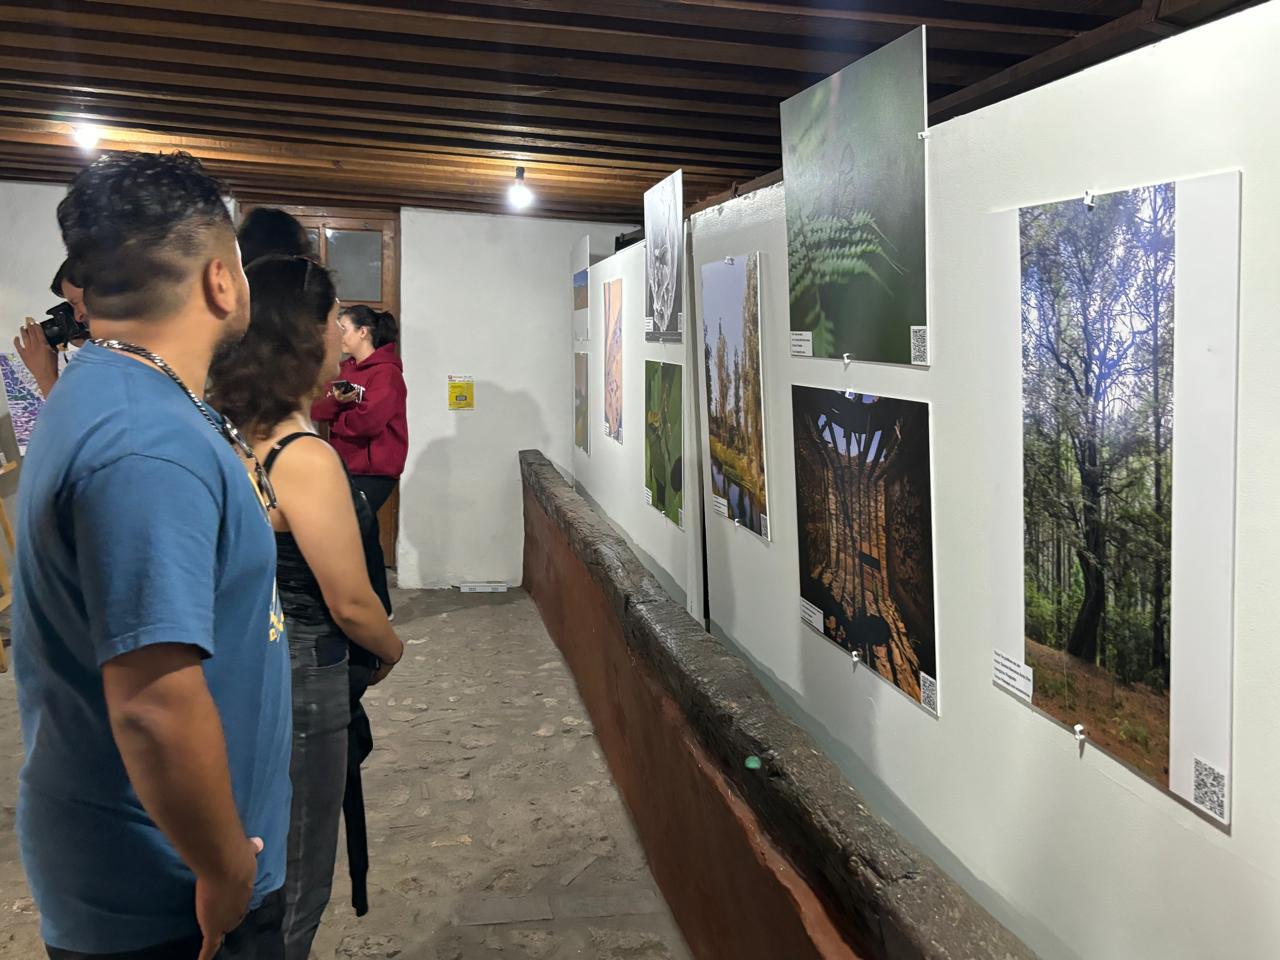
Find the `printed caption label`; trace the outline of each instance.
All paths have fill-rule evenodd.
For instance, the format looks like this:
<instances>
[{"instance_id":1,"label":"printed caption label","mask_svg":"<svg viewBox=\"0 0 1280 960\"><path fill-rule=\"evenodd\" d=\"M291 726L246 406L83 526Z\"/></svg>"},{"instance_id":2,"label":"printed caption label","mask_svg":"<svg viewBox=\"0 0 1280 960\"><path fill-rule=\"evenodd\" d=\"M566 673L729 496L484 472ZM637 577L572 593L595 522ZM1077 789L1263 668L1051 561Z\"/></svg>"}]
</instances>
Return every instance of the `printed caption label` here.
<instances>
[{"instance_id":1,"label":"printed caption label","mask_svg":"<svg viewBox=\"0 0 1280 960\"><path fill-rule=\"evenodd\" d=\"M1032 668L996 649L993 653L993 679L996 684L1012 692L1028 703L1032 703L1033 679Z\"/></svg>"},{"instance_id":2,"label":"printed caption label","mask_svg":"<svg viewBox=\"0 0 1280 960\"><path fill-rule=\"evenodd\" d=\"M644 323L644 328L646 333L652 333L655 328L654 317L646 317Z\"/></svg>"},{"instance_id":3,"label":"printed caption label","mask_svg":"<svg viewBox=\"0 0 1280 960\"><path fill-rule=\"evenodd\" d=\"M801 617L802 621L819 632L823 632L823 617L820 609L802 597L800 600Z\"/></svg>"},{"instance_id":4,"label":"printed caption label","mask_svg":"<svg viewBox=\"0 0 1280 960\"><path fill-rule=\"evenodd\" d=\"M930 364L929 351L929 334L927 326L910 326L910 362L914 365L926 365Z\"/></svg>"},{"instance_id":5,"label":"printed caption label","mask_svg":"<svg viewBox=\"0 0 1280 960\"><path fill-rule=\"evenodd\" d=\"M729 514L727 499L719 497L712 498L714 512L721 517L728 518Z\"/></svg>"},{"instance_id":6,"label":"printed caption label","mask_svg":"<svg viewBox=\"0 0 1280 960\"><path fill-rule=\"evenodd\" d=\"M792 356L809 357L813 357L812 338L812 331L792 331L790 335L790 352Z\"/></svg>"},{"instance_id":7,"label":"printed caption label","mask_svg":"<svg viewBox=\"0 0 1280 960\"><path fill-rule=\"evenodd\" d=\"M651 490L647 487L644 487L644 501L646 505L653 506L653 495Z\"/></svg>"},{"instance_id":8,"label":"printed caption label","mask_svg":"<svg viewBox=\"0 0 1280 960\"><path fill-rule=\"evenodd\" d=\"M682 530L684 527L684 512L683 508L678 508L678 525Z\"/></svg>"}]
</instances>

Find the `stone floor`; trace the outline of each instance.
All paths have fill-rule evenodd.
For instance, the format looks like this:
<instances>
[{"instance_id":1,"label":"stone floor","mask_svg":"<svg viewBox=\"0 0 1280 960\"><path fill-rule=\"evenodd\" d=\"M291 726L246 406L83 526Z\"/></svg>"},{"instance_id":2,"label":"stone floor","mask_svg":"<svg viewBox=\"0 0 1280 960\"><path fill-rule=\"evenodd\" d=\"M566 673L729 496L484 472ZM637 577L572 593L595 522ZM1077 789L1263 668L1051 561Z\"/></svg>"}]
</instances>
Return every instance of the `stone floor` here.
<instances>
[{"instance_id":1,"label":"stone floor","mask_svg":"<svg viewBox=\"0 0 1280 960\"><path fill-rule=\"evenodd\" d=\"M345 859L338 864L333 900L314 947L313 960L398 957L402 960L686 960L690 956L656 887L568 672L526 594L468 595L434 592L397 592L397 625L408 646L405 662L366 698L378 746L364 773L371 843L370 914L358 920L350 908ZM21 754L11 673L0 679L0 960L31 960L40 956L35 913L17 861L12 808Z\"/></svg>"}]
</instances>

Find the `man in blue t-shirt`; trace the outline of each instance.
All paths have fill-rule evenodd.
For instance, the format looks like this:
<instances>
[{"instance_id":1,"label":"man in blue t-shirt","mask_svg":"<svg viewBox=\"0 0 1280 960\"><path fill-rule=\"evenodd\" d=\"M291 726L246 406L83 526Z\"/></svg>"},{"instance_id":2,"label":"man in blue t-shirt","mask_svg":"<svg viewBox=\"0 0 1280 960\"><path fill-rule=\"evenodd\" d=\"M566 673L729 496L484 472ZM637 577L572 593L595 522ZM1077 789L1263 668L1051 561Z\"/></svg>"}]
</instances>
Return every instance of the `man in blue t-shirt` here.
<instances>
[{"instance_id":1,"label":"man in blue t-shirt","mask_svg":"<svg viewBox=\"0 0 1280 960\"><path fill-rule=\"evenodd\" d=\"M117 154L100 159L77 177L57 210L60 226L100 342L86 346L60 379L35 428L21 479L12 640L26 759L21 773L17 824L20 846L50 957L63 960L108 956L117 960L268 960L284 957L280 929L289 809L290 677L283 622L274 589L275 550L267 514L268 484L256 488L221 418L199 400L214 350L235 343L249 325L249 291L220 186L188 155Z\"/></svg>"}]
</instances>

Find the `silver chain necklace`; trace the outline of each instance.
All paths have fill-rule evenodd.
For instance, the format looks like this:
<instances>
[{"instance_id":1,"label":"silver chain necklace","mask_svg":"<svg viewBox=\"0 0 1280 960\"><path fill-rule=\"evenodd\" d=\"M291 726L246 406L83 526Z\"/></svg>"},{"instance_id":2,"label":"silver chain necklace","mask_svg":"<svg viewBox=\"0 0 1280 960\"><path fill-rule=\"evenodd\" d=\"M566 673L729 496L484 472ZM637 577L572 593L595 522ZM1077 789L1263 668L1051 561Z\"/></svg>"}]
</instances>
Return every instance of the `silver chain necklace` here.
<instances>
[{"instance_id":1,"label":"silver chain necklace","mask_svg":"<svg viewBox=\"0 0 1280 960\"><path fill-rule=\"evenodd\" d=\"M133 355L147 360L154 365L180 388L213 429L246 459L253 463L257 485L263 502L268 509L275 509L278 504L274 490L268 475L250 446L237 429L225 416L221 416L221 424L215 419L204 402L198 398L182 379L162 357L138 345L116 339L95 339L89 341L95 346L105 349Z\"/></svg>"}]
</instances>

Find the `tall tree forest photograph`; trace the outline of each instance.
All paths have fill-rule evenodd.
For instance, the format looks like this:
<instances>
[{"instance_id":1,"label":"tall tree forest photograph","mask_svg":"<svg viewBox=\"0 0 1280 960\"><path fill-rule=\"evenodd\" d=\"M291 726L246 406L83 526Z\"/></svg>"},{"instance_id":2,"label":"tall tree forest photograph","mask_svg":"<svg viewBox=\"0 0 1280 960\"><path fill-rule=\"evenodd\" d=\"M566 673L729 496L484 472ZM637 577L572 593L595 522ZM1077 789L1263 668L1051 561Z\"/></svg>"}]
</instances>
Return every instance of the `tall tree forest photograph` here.
<instances>
[{"instance_id":1,"label":"tall tree forest photograph","mask_svg":"<svg viewBox=\"0 0 1280 960\"><path fill-rule=\"evenodd\" d=\"M683 447L682 366L650 360L645 364L645 483L652 506L679 526L683 526Z\"/></svg>"},{"instance_id":2,"label":"tall tree forest photograph","mask_svg":"<svg viewBox=\"0 0 1280 960\"><path fill-rule=\"evenodd\" d=\"M919 135L926 125L923 31L914 31L860 59L829 78L783 102L781 120L790 285L790 330L811 334L812 356L901 364L927 361L912 358L912 328L927 325L925 234L925 146Z\"/></svg>"},{"instance_id":3,"label":"tall tree forest photograph","mask_svg":"<svg viewBox=\"0 0 1280 960\"><path fill-rule=\"evenodd\" d=\"M1033 671L1033 704L1067 725L1083 724L1090 741L1165 788L1169 783L1171 513L1173 464L1176 191L1173 182L1020 210L1025 620L1025 659Z\"/></svg>"},{"instance_id":4,"label":"tall tree forest photograph","mask_svg":"<svg viewBox=\"0 0 1280 960\"><path fill-rule=\"evenodd\" d=\"M761 372L759 253L727 257L701 266L704 354L707 386L709 441L713 497L726 518L769 540L765 458L764 408Z\"/></svg>"},{"instance_id":5,"label":"tall tree forest photograph","mask_svg":"<svg viewBox=\"0 0 1280 960\"><path fill-rule=\"evenodd\" d=\"M936 710L936 647L928 405L923 402L796 385L792 387L801 597L821 617L822 633L912 699Z\"/></svg>"}]
</instances>

